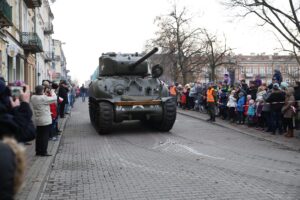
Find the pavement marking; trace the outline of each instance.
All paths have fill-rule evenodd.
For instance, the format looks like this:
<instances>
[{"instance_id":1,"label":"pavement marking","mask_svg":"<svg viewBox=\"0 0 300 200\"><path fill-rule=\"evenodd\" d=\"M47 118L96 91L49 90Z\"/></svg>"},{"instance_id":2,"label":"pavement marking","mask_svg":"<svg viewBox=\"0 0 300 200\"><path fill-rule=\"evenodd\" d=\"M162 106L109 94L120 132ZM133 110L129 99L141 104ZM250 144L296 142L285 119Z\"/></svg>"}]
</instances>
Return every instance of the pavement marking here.
<instances>
[{"instance_id":1,"label":"pavement marking","mask_svg":"<svg viewBox=\"0 0 300 200\"><path fill-rule=\"evenodd\" d=\"M198 155L204 157L215 159L221 160L225 160L225 158L218 157L207 155L209 154L206 154L199 152L196 150L188 146L180 144L176 144L176 145L181 147L193 154Z\"/></svg>"}]
</instances>

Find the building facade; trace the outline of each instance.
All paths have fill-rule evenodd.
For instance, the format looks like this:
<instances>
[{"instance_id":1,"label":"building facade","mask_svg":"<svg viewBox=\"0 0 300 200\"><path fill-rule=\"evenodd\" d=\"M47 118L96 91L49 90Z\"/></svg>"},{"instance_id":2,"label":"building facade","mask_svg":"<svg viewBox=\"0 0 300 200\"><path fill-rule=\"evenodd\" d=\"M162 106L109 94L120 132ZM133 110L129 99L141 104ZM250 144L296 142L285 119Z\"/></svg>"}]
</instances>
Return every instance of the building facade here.
<instances>
[{"instance_id":1,"label":"building facade","mask_svg":"<svg viewBox=\"0 0 300 200\"><path fill-rule=\"evenodd\" d=\"M23 81L30 86L31 91L33 91L35 86L42 83L42 80L46 79L51 80L54 72L53 66L54 58L52 35L54 31L52 22L54 17L48 0L1 0L0 3L0 76L4 77L8 83L12 83L17 80Z\"/></svg>"},{"instance_id":2,"label":"building facade","mask_svg":"<svg viewBox=\"0 0 300 200\"><path fill-rule=\"evenodd\" d=\"M56 81L63 80L69 80L70 78L68 75L69 70L67 70L66 66L67 64L66 59L62 46L65 43L63 43L59 40L54 39L52 40L53 48L53 52L54 60L52 64L52 79Z\"/></svg>"},{"instance_id":3,"label":"building facade","mask_svg":"<svg viewBox=\"0 0 300 200\"><path fill-rule=\"evenodd\" d=\"M231 78L232 82L237 82L243 79L247 82L254 80L259 75L263 82L267 83L271 83L275 70L278 70L282 73L283 81L294 84L296 81L300 81L300 65L294 57L289 55L280 55L276 54L272 55L253 55L239 55L226 59L231 61L228 64L220 66L216 69L216 81L222 81L224 77L224 74L228 74ZM199 73L194 73L194 79L203 82L210 82L210 69L207 67L202 67Z\"/></svg>"}]
</instances>

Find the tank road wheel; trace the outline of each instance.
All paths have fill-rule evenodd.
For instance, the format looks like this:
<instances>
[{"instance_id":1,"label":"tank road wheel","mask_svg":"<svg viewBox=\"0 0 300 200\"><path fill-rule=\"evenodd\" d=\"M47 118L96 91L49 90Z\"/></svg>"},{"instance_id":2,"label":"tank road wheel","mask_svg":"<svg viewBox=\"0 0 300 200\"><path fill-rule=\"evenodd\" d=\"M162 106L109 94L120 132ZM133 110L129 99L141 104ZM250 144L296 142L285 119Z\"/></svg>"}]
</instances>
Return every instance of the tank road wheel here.
<instances>
[{"instance_id":1,"label":"tank road wheel","mask_svg":"<svg viewBox=\"0 0 300 200\"><path fill-rule=\"evenodd\" d=\"M92 124L93 126L95 123L95 108L94 104L90 98L89 101L89 113L90 121Z\"/></svg>"},{"instance_id":2,"label":"tank road wheel","mask_svg":"<svg viewBox=\"0 0 300 200\"><path fill-rule=\"evenodd\" d=\"M176 118L176 107L177 109L176 102L172 99L170 99L163 103L163 114L161 122L159 123L158 124L156 127L159 131L168 132L173 126L175 122Z\"/></svg>"},{"instance_id":3,"label":"tank road wheel","mask_svg":"<svg viewBox=\"0 0 300 200\"><path fill-rule=\"evenodd\" d=\"M100 102L98 107L97 110L97 114L96 112L97 118L96 116L97 120L96 122L97 126L97 130L99 134L105 134L110 132L112 128L113 122L113 107L110 103L106 102Z\"/></svg>"}]
</instances>

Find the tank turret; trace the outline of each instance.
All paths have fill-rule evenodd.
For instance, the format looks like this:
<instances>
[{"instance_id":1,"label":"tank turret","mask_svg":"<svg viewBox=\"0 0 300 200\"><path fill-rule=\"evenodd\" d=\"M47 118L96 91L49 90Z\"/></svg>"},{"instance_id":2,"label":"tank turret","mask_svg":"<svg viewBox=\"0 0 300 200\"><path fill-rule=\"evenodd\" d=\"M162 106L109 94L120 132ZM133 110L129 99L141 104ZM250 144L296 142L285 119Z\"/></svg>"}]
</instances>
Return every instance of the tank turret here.
<instances>
[{"instance_id":1,"label":"tank turret","mask_svg":"<svg viewBox=\"0 0 300 200\"><path fill-rule=\"evenodd\" d=\"M158 65L151 67L147 60L151 56L159 50L155 48L143 56L136 53L132 54L123 54L109 53L103 54L99 59L99 77L90 84L89 91L89 108L90 118L92 123L99 133L109 133L114 123L122 122L124 120L140 120L149 124L153 124L159 131L169 131L172 127L176 118L176 103L173 98L169 96L168 88L159 80L159 76L163 73L163 69Z\"/></svg>"}]
</instances>

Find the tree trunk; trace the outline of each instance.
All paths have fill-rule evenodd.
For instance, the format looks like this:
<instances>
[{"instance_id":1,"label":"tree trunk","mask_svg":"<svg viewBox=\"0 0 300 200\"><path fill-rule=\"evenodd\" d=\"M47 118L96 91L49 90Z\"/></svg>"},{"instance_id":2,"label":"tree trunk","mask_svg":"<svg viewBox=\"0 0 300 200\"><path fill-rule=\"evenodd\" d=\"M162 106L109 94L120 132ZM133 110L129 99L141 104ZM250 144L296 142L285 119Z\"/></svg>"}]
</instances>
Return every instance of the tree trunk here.
<instances>
[{"instance_id":1,"label":"tree trunk","mask_svg":"<svg viewBox=\"0 0 300 200\"><path fill-rule=\"evenodd\" d=\"M215 72L215 66L211 66L211 81L214 82L215 82L215 75L216 77Z\"/></svg>"}]
</instances>

